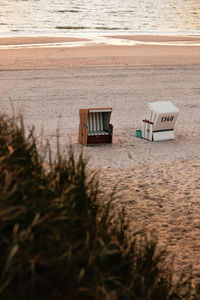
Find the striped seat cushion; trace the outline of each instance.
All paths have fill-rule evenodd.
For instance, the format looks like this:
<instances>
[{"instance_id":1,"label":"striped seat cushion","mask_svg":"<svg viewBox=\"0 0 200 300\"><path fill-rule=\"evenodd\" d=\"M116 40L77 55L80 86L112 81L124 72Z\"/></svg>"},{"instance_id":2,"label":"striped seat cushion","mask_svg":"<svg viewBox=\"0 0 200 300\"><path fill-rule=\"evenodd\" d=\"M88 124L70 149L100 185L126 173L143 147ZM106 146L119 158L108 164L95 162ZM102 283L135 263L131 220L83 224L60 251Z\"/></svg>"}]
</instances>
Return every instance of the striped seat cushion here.
<instances>
[{"instance_id":1,"label":"striped seat cushion","mask_svg":"<svg viewBox=\"0 0 200 300\"><path fill-rule=\"evenodd\" d=\"M103 119L102 112L89 112L88 117L88 135L108 135L108 132L104 130L103 125Z\"/></svg>"}]
</instances>

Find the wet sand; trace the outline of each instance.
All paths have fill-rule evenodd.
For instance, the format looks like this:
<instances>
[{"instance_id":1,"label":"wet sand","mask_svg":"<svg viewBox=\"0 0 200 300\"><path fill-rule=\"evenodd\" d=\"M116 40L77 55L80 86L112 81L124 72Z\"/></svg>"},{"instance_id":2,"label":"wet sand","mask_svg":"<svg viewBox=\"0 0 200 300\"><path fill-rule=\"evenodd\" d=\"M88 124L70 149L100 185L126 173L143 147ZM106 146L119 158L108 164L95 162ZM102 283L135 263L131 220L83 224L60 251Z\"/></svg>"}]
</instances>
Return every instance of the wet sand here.
<instances>
[{"instance_id":1,"label":"wet sand","mask_svg":"<svg viewBox=\"0 0 200 300\"><path fill-rule=\"evenodd\" d=\"M72 47L78 42L87 40L68 38L52 38L48 37L32 38L28 37L18 38L0 38L0 46L14 46L9 49L4 48L0 48L0 70L58 69L63 68L88 67L96 67L129 66L148 66L191 65L199 64L200 60L200 55L199 46L190 46L200 42L198 37L179 37L169 36L165 37L147 36L135 36L125 37L117 36L115 37L110 37L110 44L113 38L119 41L117 45L109 44L109 41L103 41L97 44L92 40L87 41L87 46ZM60 45L60 46L49 48L43 47L48 43L60 43L63 42L71 42L69 47ZM120 45L120 38L122 40L126 39L127 43L134 40L144 43L131 46ZM29 44L29 48L19 48L19 46L25 44ZM180 46L174 46L175 44ZM16 45L18 48L14 48Z\"/></svg>"},{"instance_id":2,"label":"wet sand","mask_svg":"<svg viewBox=\"0 0 200 300\"><path fill-rule=\"evenodd\" d=\"M200 110L200 46L190 46L151 45L147 42L155 42L155 37L127 37L126 38L143 40L146 44L131 46L98 45L92 44L85 47L75 47L0 49L0 110L5 111L20 110L24 113L26 124L35 125L38 136L42 127L45 137L49 138L52 144L56 144L56 130L59 126L61 144L65 150L69 142L73 144L75 150L79 151L83 148L86 156L90 158L89 165L90 169L101 169L100 177L100 185L107 195L118 182L118 199L114 200L116 211L124 204L131 221L132 229L145 227L159 235L159 242L161 246L167 244L169 254L174 256L174 266L176 271L180 272L191 262L194 268L193 273L195 280L200 280L200 163L200 124L199 120ZM175 140L171 141L153 143L135 137L135 130L141 126L141 120L147 116L148 101L170 100L181 110L175 129ZM113 145L107 145L83 147L77 143L79 118L78 113L79 109L88 107L113 107L111 121L114 127ZM156 42L198 43L199 37L169 37L157 37ZM17 43L13 40L9 45ZM18 45L23 42L18 40Z\"/></svg>"},{"instance_id":3,"label":"wet sand","mask_svg":"<svg viewBox=\"0 0 200 300\"><path fill-rule=\"evenodd\" d=\"M37 36L33 37L27 36L22 36L18 37L0 37L0 45L13 45L38 44L57 43L67 42L71 42L84 41L88 39L79 38L75 38L71 37L72 38L66 37L59 37Z\"/></svg>"}]
</instances>

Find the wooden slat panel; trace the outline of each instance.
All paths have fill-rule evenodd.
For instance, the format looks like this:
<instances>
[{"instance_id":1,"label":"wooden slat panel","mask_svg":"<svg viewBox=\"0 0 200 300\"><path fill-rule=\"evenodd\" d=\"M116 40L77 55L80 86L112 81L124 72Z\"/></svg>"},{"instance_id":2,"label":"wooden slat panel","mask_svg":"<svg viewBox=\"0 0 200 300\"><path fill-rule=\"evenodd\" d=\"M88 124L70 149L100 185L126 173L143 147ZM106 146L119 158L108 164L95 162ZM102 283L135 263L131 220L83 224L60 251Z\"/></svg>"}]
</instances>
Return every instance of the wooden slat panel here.
<instances>
[{"instance_id":1,"label":"wooden slat panel","mask_svg":"<svg viewBox=\"0 0 200 300\"><path fill-rule=\"evenodd\" d=\"M79 123L79 131L78 142L82 144L81 135L81 125Z\"/></svg>"},{"instance_id":2,"label":"wooden slat panel","mask_svg":"<svg viewBox=\"0 0 200 300\"><path fill-rule=\"evenodd\" d=\"M88 133L88 128L86 127L84 127L84 140L83 141L84 145L87 145Z\"/></svg>"},{"instance_id":3,"label":"wooden slat panel","mask_svg":"<svg viewBox=\"0 0 200 300\"><path fill-rule=\"evenodd\" d=\"M88 109L80 109L79 112L80 119L80 123L85 124L83 125L87 125L88 113Z\"/></svg>"}]
</instances>

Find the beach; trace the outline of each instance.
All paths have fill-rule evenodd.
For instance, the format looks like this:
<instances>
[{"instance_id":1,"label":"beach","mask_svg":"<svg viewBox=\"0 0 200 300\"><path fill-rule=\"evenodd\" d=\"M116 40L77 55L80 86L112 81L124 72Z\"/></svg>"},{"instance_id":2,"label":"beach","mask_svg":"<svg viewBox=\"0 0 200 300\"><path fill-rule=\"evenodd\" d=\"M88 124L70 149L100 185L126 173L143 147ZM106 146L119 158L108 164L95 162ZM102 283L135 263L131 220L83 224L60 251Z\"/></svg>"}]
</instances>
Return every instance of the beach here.
<instances>
[{"instance_id":1,"label":"beach","mask_svg":"<svg viewBox=\"0 0 200 300\"><path fill-rule=\"evenodd\" d=\"M101 170L98 176L103 193L108 196L117 184L117 196L113 199L116 212L124 205L133 230L145 227L153 233L158 234L161 247L167 245L168 252L174 259L174 268L178 275L191 263L193 264L193 274L195 282L200 280L200 172L200 124L199 120L200 110L199 104L200 96L200 36L123 36L109 37L110 42L96 44L92 40L77 38L26 37L0 38L0 110L11 113L23 112L26 125L35 127L39 138L42 133L45 138L49 139L54 150L56 142L57 129L59 128L60 143L65 152L70 143L78 153L83 150L85 156L89 158L88 166L90 170ZM181 111L176 124L174 140L155 143L136 138L135 132L142 124L142 120L147 116L148 102L170 100ZM79 108L112 107L111 122L114 128L113 144L84 147L78 143ZM134 45L117 43L117 40L137 41ZM82 46L82 42L88 44Z\"/></svg>"}]
</instances>

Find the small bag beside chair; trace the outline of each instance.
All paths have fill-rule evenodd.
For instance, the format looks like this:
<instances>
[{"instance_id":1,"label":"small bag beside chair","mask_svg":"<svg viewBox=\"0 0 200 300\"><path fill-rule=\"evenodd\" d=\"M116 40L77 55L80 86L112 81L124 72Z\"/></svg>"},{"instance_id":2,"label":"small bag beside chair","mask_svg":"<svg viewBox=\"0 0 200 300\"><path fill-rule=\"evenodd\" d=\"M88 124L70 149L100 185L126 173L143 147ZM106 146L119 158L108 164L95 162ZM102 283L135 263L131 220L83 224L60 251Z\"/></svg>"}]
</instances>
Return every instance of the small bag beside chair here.
<instances>
[{"instance_id":1,"label":"small bag beside chair","mask_svg":"<svg viewBox=\"0 0 200 300\"><path fill-rule=\"evenodd\" d=\"M158 141L169 140L174 139L174 128L179 112L179 110L169 101L160 101L158 102L153 102L149 103L148 112L148 118L143 120L142 133L142 137L148 140L153 141Z\"/></svg>"},{"instance_id":2,"label":"small bag beside chair","mask_svg":"<svg viewBox=\"0 0 200 300\"><path fill-rule=\"evenodd\" d=\"M112 143L113 129L113 127L111 123L110 125L110 121L112 110L112 108L90 108L88 109L80 109L79 112L80 121L79 128L79 136L78 140L81 144L86 145L92 144L107 143Z\"/></svg>"}]
</instances>

